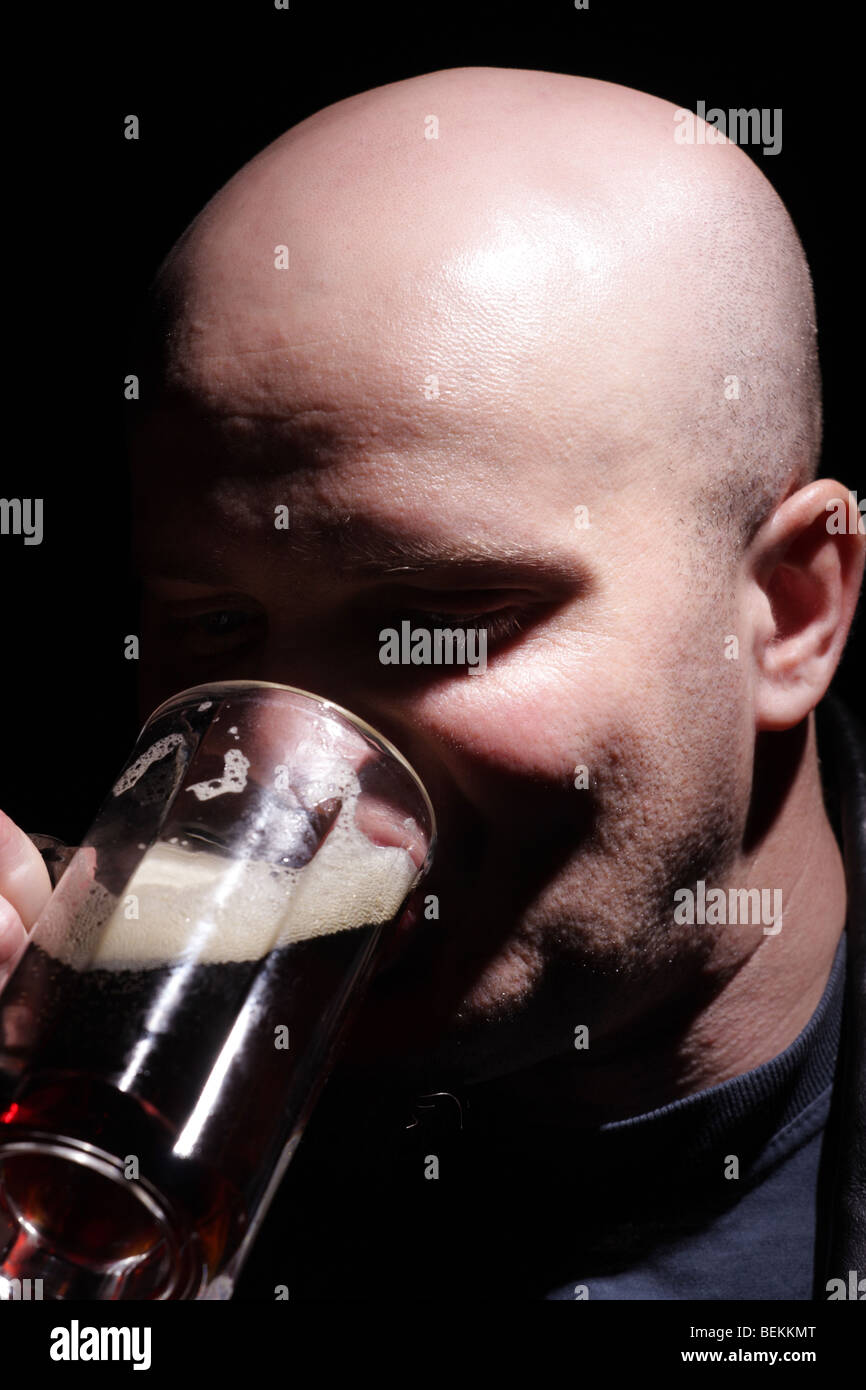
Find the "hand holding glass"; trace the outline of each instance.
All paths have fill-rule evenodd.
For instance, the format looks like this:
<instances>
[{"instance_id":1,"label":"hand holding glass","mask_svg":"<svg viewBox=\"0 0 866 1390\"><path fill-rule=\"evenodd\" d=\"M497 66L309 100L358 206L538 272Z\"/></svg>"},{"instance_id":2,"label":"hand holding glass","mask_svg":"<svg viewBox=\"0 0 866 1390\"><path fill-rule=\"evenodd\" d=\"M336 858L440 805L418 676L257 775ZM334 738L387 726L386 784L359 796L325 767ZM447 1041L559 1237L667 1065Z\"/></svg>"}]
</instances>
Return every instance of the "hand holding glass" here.
<instances>
[{"instance_id":1,"label":"hand holding glass","mask_svg":"<svg viewBox=\"0 0 866 1390\"><path fill-rule=\"evenodd\" d=\"M316 696L264 683L233 682L182 692L151 716L127 765L41 916L0 998L0 1300L15 1280L42 1279L43 1297L59 1299L184 1299L230 1297L236 1277L335 1058L335 1051L413 890L428 867L434 838L434 815L423 786L401 754L363 722Z\"/></svg>"}]
</instances>

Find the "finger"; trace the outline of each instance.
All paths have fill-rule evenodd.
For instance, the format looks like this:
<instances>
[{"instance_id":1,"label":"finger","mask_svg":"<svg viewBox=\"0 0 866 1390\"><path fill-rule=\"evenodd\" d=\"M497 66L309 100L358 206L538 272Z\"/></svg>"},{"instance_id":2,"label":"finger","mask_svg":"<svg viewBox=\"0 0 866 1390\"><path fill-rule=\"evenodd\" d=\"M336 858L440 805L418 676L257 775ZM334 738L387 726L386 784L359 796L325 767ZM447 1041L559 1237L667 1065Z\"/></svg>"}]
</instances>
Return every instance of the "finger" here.
<instances>
[{"instance_id":1,"label":"finger","mask_svg":"<svg viewBox=\"0 0 866 1390\"><path fill-rule=\"evenodd\" d=\"M0 811L0 896L10 903L26 929L31 928L51 893L51 884L47 869L39 852L26 835L10 818Z\"/></svg>"},{"instance_id":2,"label":"finger","mask_svg":"<svg viewBox=\"0 0 866 1390\"><path fill-rule=\"evenodd\" d=\"M0 897L0 985L9 967L26 940L26 932L19 916L13 905Z\"/></svg>"}]
</instances>

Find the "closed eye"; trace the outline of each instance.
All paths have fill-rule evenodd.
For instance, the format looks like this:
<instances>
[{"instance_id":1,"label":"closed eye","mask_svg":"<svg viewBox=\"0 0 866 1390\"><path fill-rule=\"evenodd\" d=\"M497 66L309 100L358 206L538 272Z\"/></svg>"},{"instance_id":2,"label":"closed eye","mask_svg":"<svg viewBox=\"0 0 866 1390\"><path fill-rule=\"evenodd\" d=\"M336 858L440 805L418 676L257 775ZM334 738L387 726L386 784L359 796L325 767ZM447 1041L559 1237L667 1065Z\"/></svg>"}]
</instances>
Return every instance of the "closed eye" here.
<instances>
[{"instance_id":1,"label":"closed eye","mask_svg":"<svg viewBox=\"0 0 866 1390\"><path fill-rule=\"evenodd\" d=\"M262 640L265 634L266 618L262 610L258 609L225 606L202 611L188 610L165 614L163 621L163 637L169 641L180 642L191 656L208 656L236 650Z\"/></svg>"},{"instance_id":2,"label":"closed eye","mask_svg":"<svg viewBox=\"0 0 866 1390\"><path fill-rule=\"evenodd\" d=\"M193 619L188 620L188 625L207 635L218 636L230 634L238 631L249 624L252 620L252 615L244 612L227 610L219 610L215 612L203 614Z\"/></svg>"},{"instance_id":3,"label":"closed eye","mask_svg":"<svg viewBox=\"0 0 866 1390\"><path fill-rule=\"evenodd\" d=\"M521 630L524 616L520 610L512 608L472 614L453 612L436 612L420 609L408 609L393 615L390 626L399 626L400 620L409 620L414 628L481 629L486 630L488 646L504 641Z\"/></svg>"}]
</instances>

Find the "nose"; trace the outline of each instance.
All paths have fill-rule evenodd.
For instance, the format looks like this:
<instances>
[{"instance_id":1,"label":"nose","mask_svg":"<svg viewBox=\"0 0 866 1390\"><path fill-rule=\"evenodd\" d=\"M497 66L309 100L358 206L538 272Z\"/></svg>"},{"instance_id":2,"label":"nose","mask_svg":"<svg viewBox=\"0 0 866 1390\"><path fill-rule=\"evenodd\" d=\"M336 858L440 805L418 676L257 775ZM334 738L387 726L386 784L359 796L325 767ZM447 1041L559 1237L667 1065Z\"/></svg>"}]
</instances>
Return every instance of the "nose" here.
<instances>
[{"instance_id":1,"label":"nose","mask_svg":"<svg viewBox=\"0 0 866 1390\"><path fill-rule=\"evenodd\" d=\"M367 724L397 749L420 779L433 806L437 822L440 850L449 842L467 837L474 841L481 829L478 795L481 784L471 753L452 737L447 722L448 698L430 701L430 671L413 679L404 669L381 665L369 652L358 652L335 631L333 644L325 623L317 630L305 631L302 636L295 629L290 643L275 633L259 669L248 675L290 685L330 701Z\"/></svg>"}]
</instances>

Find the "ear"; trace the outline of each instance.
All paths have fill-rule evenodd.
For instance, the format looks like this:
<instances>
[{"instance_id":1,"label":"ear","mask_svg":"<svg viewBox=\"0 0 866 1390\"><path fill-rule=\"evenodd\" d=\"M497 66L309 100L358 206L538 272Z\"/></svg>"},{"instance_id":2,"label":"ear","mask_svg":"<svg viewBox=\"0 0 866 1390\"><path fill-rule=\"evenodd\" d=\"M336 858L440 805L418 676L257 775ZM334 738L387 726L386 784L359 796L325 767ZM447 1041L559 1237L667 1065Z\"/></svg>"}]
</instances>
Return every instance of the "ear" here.
<instances>
[{"instance_id":1,"label":"ear","mask_svg":"<svg viewBox=\"0 0 866 1390\"><path fill-rule=\"evenodd\" d=\"M856 607L866 552L866 528L854 495L836 481L821 479L797 491L779 505L749 546L755 670L755 728L761 732L793 728L807 716L825 694L840 659Z\"/></svg>"}]
</instances>

